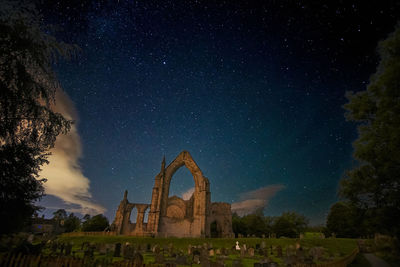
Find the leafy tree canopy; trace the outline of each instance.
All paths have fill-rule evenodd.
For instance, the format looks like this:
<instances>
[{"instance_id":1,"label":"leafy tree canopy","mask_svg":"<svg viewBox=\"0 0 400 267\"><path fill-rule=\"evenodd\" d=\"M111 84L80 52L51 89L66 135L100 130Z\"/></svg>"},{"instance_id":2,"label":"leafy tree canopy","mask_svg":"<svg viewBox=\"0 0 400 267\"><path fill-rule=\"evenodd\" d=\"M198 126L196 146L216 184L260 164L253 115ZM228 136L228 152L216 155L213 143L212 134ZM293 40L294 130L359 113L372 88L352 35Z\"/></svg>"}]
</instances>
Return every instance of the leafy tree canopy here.
<instances>
[{"instance_id":1,"label":"leafy tree canopy","mask_svg":"<svg viewBox=\"0 0 400 267\"><path fill-rule=\"evenodd\" d=\"M371 219L379 218L376 225L375 231L400 235L400 225L396 222L400 222L400 99L400 25L390 36L379 44L378 49L381 60L376 72L371 78L370 83L365 91L346 94L349 102L344 106L347 111L346 118L351 121L358 123L358 137L354 144L354 157L360 164L347 172L341 182L340 194L348 199L356 206L367 211Z\"/></svg>"},{"instance_id":2,"label":"leafy tree canopy","mask_svg":"<svg viewBox=\"0 0 400 267\"><path fill-rule=\"evenodd\" d=\"M39 199L43 193L42 180L37 180L40 167L47 162L48 150L53 147L56 137L62 133L67 133L70 128L71 122L58 113L51 111L55 101L55 92L60 88L52 68L54 61L61 57L69 57L75 49L71 46L57 41L55 38L44 32L41 18L34 5L27 1L2 1L0 13L0 171L0 218L7 218L7 225L0 228L0 234L13 232L19 230L37 208L33 205L34 201Z\"/></svg>"},{"instance_id":3,"label":"leafy tree canopy","mask_svg":"<svg viewBox=\"0 0 400 267\"><path fill-rule=\"evenodd\" d=\"M82 231L86 232L97 231L104 231L108 226L109 228L109 222L107 218L103 215L101 213L90 218L83 222L82 227Z\"/></svg>"}]
</instances>

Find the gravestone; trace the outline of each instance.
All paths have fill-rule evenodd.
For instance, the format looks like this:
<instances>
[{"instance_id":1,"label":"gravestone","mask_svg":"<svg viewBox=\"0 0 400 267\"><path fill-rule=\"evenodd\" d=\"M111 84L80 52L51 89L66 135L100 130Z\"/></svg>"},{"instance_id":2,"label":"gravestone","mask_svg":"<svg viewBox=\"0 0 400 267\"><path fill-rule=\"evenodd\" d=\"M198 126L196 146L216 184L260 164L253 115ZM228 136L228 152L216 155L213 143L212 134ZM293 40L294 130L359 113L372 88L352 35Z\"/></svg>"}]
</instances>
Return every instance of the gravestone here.
<instances>
[{"instance_id":1,"label":"gravestone","mask_svg":"<svg viewBox=\"0 0 400 267\"><path fill-rule=\"evenodd\" d=\"M300 259L301 263L304 259L305 257L305 255L304 251L301 246L297 251L296 249L296 255L299 261Z\"/></svg>"},{"instance_id":2,"label":"gravestone","mask_svg":"<svg viewBox=\"0 0 400 267\"><path fill-rule=\"evenodd\" d=\"M261 244L261 249L262 249L266 248L266 244L265 241L262 241Z\"/></svg>"},{"instance_id":3,"label":"gravestone","mask_svg":"<svg viewBox=\"0 0 400 267\"><path fill-rule=\"evenodd\" d=\"M221 255L221 251L218 247L215 251L216 256L217 255Z\"/></svg>"},{"instance_id":4,"label":"gravestone","mask_svg":"<svg viewBox=\"0 0 400 267\"><path fill-rule=\"evenodd\" d=\"M121 249L121 245L120 243L116 243L114 249L114 255L112 256L116 257L120 257Z\"/></svg>"},{"instance_id":5,"label":"gravestone","mask_svg":"<svg viewBox=\"0 0 400 267\"><path fill-rule=\"evenodd\" d=\"M279 244L276 248L277 253L277 257L282 257L283 255L282 248Z\"/></svg>"},{"instance_id":6,"label":"gravestone","mask_svg":"<svg viewBox=\"0 0 400 267\"><path fill-rule=\"evenodd\" d=\"M212 257L215 255L214 249L210 249L209 252L209 256Z\"/></svg>"},{"instance_id":7,"label":"gravestone","mask_svg":"<svg viewBox=\"0 0 400 267\"><path fill-rule=\"evenodd\" d=\"M323 255L324 251L323 247L314 247L309 250L309 254L312 258L314 260L318 261Z\"/></svg>"},{"instance_id":8,"label":"gravestone","mask_svg":"<svg viewBox=\"0 0 400 267\"><path fill-rule=\"evenodd\" d=\"M240 257L245 257L246 256L246 252L245 245L243 245L240 250Z\"/></svg>"},{"instance_id":9,"label":"gravestone","mask_svg":"<svg viewBox=\"0 0 400 267\"><path fill-rule=\"evenodd\" d=\"M222 247L221 250L221 254L223 255L227 255L227 251L225 247Z\"/></svg>"},{"instance_id":10,"label":"gravestone","mask_svg":"<svg viewBox=\"0 0 400 267\"><path fill-rule=\"evenodd\" d=\"M235 248L236 250L240 250L241 249L239 245L239 243L240 242L236 241L236 244Z\"/></svg>"},{"instance_id":11,"label":"gravestone","mask_svg":"<svg viewBox=\"0 0 400 267\"><path fill-rule=\"evenodd\" d=\"M255 252L254 254L254 248L250 247L248 250L248 254L250 257L254 257Z\"/></svg>"},{"instance_id":12,"label":"gravestone","mask_svg":"<svg viewBox=\"0 0 400 267\"><path fill-rule=\"evenodd\" d=\"M290 256L295 255L296 251L293 245L288 245L290 246L286 247L286 256Z\"/></svg>"},{"instance_id":13,"label":"gravestone","mask_svg":"<svg viewBox=\"0 0 400 267\"><path fill-rule=\"evenodd\" d=\"M134 254L133 259L133 266L136 267L142 267L144 262L144 261L143 257L141 253L138 252Z\"/></svg>"},{"instance_id":14,"label":"gravestone","mask_svg":"<svg viewBox=\"0 0 400 267\"><path fill-rule=\"evenodd\" d=\"M155 263L158 264L164 264L164 255L161 253L157 253L155 256Z\"/></svg>"},{"instance_id":15,"label":"gravestone","mask_svg":"<svg viewBox=\"0 0 400 267\"><path fill-rule=\"evenodd\" d=\"M153 248L152 250L154 252L152 253L159 254L161 250L158 244L156 244Z\"/></svg>"},{"instance_id":16,"label":"gravestone","mask_svg":"<svg viewBox=\"0 0 400 267\"><path fill-rule=\"evenodd\" d=\"M126 245L124 249L123 250L123 257L127 259L132 259L134 255L134 248L130 245Z\"/></svg>"},{"instance_id":17,"label":"gravestone","mask_svg":"<svg viewBox=\"0 0 400 267\"><path fill-rule=\"evenodd\" d=\"M194 254L193 257L193 263L195 264L199 264L200 262L200 255Z\"/></svg>"},{"instance_id":18,"label":"gravestone","mask_svg":"<svg viewBox=\"0 0 400 267\"><path fill-rule=\"evenodd\" d=\"M188 247L187 254L190 255L192 254L193 250L192 245L189 244Z\"/></svg>"},{"instance_id":19,"label":"gravestone","mask_svg":"<svg viewBox=\"0 0 400 267\"><path fill-rule=\"evenodd\" d=\"M65 248L65 256L70 256L71 254L72 248L72 244L70 243L68 243Z\"/></svg>"},{"instance_id":20,"label":"gravestone","mask_svg":"<svg viewBox=\"0 0 400 267\"><path fill-rule=\"evenodd\" d=\"M180 254L176 256L176 260L175 261L177 265L188 265L187 261L187 257L185 255L181 254Z\"/></svg>"},{"instance_id":21,"label":"gravestone","mask_svg":"<svg viewBox=\"0 0 400 267\"><path fill-rule=\"evenodd\" d=\"M107 253L107 249L106 244L102 243L100 244L99 244L97 249L100 255L105 255Z\"/></svg>"}]
</instances>

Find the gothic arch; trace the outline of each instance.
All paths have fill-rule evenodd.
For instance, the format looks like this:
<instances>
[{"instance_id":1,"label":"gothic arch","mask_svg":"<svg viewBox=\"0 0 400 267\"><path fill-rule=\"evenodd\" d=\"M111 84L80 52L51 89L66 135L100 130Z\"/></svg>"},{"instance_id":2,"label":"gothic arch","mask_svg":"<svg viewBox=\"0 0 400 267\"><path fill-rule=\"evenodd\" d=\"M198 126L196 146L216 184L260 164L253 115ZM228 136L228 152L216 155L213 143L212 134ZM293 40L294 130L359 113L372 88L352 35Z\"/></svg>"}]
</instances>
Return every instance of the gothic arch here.
<instances>
[{"instance_id":1,"label":"gothic arch","mask_svg":"<svg viewBox=\"0 0 400 267\"><path fill-rule=\"evenodd\" d=\"M207 189L208 179L204 175L191 156L188 151L182 151L168 166L165 170L165 186L169 193L170 183L173 176L177 170L184 166L190 171L193 177L195 184L195 192L203 191Z\"/></svg>"}]
</instances>

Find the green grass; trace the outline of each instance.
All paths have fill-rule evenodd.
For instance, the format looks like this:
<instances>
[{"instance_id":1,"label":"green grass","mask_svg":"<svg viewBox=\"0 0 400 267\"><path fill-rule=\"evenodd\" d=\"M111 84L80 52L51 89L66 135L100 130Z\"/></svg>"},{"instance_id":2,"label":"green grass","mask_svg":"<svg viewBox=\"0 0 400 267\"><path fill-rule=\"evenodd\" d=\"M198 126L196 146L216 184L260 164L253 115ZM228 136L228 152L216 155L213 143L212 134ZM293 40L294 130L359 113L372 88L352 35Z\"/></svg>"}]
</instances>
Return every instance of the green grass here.
<instances>
[{"instance_id":1,"label":"green grass","mask_svg":"<svg viewBox=\"0 0 400 267\"><path fill-rule=\"evenodd\" d=\"M246 244L247 248L254 247L264 241L270 254L270 246L275 247L279 245L283 248L283 254L285 255L287 246L295 246L296 242L299 242L306 252L313 247L321 247L325 248L324 258L328 260L337 259L341 258L351 253L357 246L355 239L329 239L314 238L292 239L287 238L273 239L251 238L237 238L233 239L217 238L161 238L141 237L119 236L78 236L74 237L68 236L62 236L57 239L60 242L66 243L73 242L73 251L79 251L83 242L94 243L109 243L113 244L118 243L124 244L128 241L131 245L144 244L153 246L157 243L162 249L172 243L175 250L180 250L187 255L188 245L197 246L206 243L212 244L212 248L232 248L238 240L240 245ZM262 258L256 254L254 258L245 257L241 259L239 254L239 253L229 255L229 258L224 262L228 265L232 265L233 260L240 258L245 266L251 266ZM154 255L145 252L144 257L145 263L154 262ZM283 263L281 258L276 257L276 251L269 258L280 264ZM122 260L122 258L114 258L113 261L118 260ZM216 255L211 260L216 261ZM80 254L75 254L80 256Z\"/></svg>"}]
</instances>

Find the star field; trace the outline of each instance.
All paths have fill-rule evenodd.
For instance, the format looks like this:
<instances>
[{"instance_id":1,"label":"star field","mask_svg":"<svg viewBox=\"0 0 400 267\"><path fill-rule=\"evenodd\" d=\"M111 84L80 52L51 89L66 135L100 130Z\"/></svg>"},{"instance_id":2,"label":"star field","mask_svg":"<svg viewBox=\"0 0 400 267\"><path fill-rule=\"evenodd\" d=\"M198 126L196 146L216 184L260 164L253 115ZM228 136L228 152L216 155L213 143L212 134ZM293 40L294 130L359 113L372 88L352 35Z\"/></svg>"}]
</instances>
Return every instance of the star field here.
<instances>
[{"instance_id":1,"label":"star field","mask_svg":"<svg viewBox=\"0 0 400 267\"><path fill-rule=\"evenodd\" d=\"M124 190L129 189L128 199L133 202L150 202L153 182L165 154L168 165L182 150L188 150L211 183L212 201L236 202L242 193L275 184L285 186L269 202L263 213L267 215L278 215L285 211L295 211L306 215L313 224L323 223L330 207L337 199L338 182L346 168L352 165L352 142L356 137L355 125L345 121L344 114L345 92L364 90L378 63L376 52L377 43L393 31L400 14L400 4L395 1L339 1L335 4L316 3L312 1L268 1L256 4L248 4L243 1L121 1L84 1L44 2L40 6L45 22L61 26L62 30L53 32L59 39L78 44L81 50L73 61L57 64L56 69L63 88L76 105L79 116L78 128L83 146L82 170L91 181L90 188L94 200L107 208L107 217L112 220ZM190 172L183 168L177 172L172 181L170 194L181 194L194 185ZM58 202L55 198L45 197L46 206Z\"/></svg>"}]
</instances>

